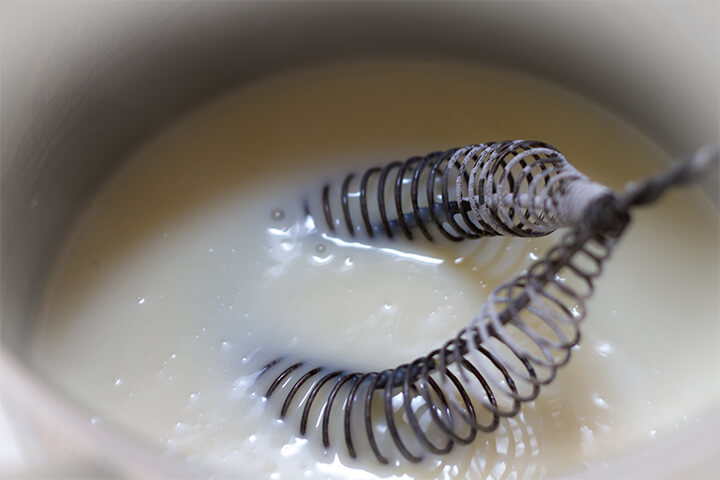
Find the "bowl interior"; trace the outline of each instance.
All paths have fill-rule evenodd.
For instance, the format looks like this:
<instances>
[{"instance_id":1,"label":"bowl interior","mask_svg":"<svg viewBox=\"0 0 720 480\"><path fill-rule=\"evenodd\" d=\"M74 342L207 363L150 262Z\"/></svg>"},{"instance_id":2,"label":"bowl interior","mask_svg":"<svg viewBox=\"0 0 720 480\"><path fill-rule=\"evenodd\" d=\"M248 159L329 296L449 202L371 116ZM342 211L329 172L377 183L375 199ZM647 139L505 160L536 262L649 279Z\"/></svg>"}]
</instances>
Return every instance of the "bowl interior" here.
<instances>
[{"instance_id":1,"label":"bowl interior","mask_svg":"<svg viewBox=\"0 0 720 480\"><path fill-rule=\"evenodd\" d=\"M79 4L62 2L38 7L21 3L5 6L2 27L2 269L0 339L6 368L16 369L13 378L33 376L22 360L46 273L78 212L129 152L177 115L237 85L293 66L356 57L448 58L503 65L551 80L605 105L630 120L672 154L683 154L717 137L720 74L719 9L710 4L578 3L537 2L387 3L268 2ZM708 176L704 186L717 205L717 179ZM61 401L42 388L48 402Z\"/></svg>"}]
</instances>

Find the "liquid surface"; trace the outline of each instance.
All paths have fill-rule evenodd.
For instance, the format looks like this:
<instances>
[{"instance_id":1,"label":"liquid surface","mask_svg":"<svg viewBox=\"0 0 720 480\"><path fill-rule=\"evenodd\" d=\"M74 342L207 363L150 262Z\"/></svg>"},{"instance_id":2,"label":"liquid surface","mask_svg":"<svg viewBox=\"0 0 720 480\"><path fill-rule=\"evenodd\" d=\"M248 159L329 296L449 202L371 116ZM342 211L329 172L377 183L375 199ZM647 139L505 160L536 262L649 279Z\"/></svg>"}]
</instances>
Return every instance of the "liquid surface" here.
<instances>
[{"instance_id":1,"label":"liquid surface","mask_svg":"<svg viewBox=\"0 0 720 480\"><path fill-rule=\"evenodd\" d=\"M88 423L114 423L191 462L262 478L542 478L595 468L671 434L678 426L695 421L720 398L716 369L718 345L718 215L696 191L673 192L652 208L640 210L598 283L583 330L583 340L559 375L518 417L503 421L497 433L481 436L471 445L421 463L379 466L372 457L349 460L340 439L324 453L317 435L298 439L296 422L277 422L277 409L266 406L249 386L249 376L259 363L280 352L362 370L389 368L436 348L471 320L493 287L517 274L557 239L487 239L459 245L388 243L371 247L308 233L301 211L303 195L318 195L324 179L449 147L512 138L540 139L558 147L576 168L615 189L658 169L668 160L658 148L617 118L577 96L538 81L504 71L449 63L384 61L334 65L285 74L243 88L186 116L140 149L90 205L69 240L51 279L32 354L38 367L91 410Z\"/></svg>"}]
</instances>

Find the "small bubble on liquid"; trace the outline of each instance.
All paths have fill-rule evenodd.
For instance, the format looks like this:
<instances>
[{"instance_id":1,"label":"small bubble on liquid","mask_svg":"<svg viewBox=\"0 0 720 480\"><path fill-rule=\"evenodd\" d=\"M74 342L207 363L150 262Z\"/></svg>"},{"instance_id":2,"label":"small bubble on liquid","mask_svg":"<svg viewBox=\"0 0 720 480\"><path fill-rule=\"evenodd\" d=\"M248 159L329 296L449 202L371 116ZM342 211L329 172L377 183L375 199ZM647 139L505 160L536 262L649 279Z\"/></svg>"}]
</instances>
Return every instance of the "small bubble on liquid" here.
<instances>
[{"instance_id":1,"label":"small bubble on liquid","mask_svg":"<svg viewBox=\"0 0 720 480\"><path fill-rule=\"evenodd\" d=\"M606 357L612 353L613 353L614 349L613 349L612 345L609 344L604 342L598 342L596 345L596 350L601 356Z\"/></svg>"},{"instance_id":2,"label":"small bubble on liquid","mask_svg":"<svg viewBox=\"0 0 720 480\"><path fill-rule=\"evenodd\" d=\"M317 246L316 244L315 250L316 252L321 254L326 252L327 248L326 246L322 244L318 244Z\"/></svg>"},{"instance_id":3,"label":"small bubble on liquid","mask_svg":"<svg viewBox=\"0 0 720 480\"><path fill-rule=\"evenodd\" d=\"M139 295L136 299L137 303L141 305L144 304L146 299L144 297L140 296Z\"/></svg>"},{"instance_id":4,"label":"small bubble on liquid","mask_svg":"<svg viewBox=\"0 0 720 480\"><path fill-rule=\"evenodd\" d=\"M603 409L607 409L610 408L610 407L606 401L596 393L591 394L591 398L594 404L598 407Z\"/></svg>"},{"instance_id":5,"label":"small bubble on liquid","mask_svg":"<svg viewBox=\"0 0 720 480\"><path fill-rule=\"evenodd\" d=\"M321 252L318 250L319 254L315 255L312 255L312 259L315 264L324 265L331 263L334 259L336 257L325 250Z\"/></svg>"},{"instance_id":6,"label":"small bubble on liquid","mask_svg":"<svg viewBox=\"0 0 720 480\"><path fill-rule=\"evenodd\" d=\"M277 221L282 220L285 218L285 213L282 209L276 208L271 211L271 217L272 219Z\"/></svg>"},{"instance_id":7,"label":"small bubble on liquid","mask_svg":"<svg viewBox=\"0 0 720 480\"><path fill-rule=\"evenodd\" d=\"M210 253L214 253L214 248L210 247L209 249L208 247L208 252Z\"/></svg>"},{"instance_id":8,"label":"small bubble on liquid","mask_svg":"<svg viewBox=\"0 0 720 480\"><path fill-rule=\"evenodd\" d=\"M350 256L346 257L344 261L344 265L349 267L353 265L353 260Z\"/></svg>"},{"instance_id":9,"label":"small bubble on liquid","mask_svg":"<svg viewBox=\"0 0 720 480\"><path fill-rule=\"evenodd\" d=\"M171 359L175 359L177 357L176 353L172 353L170 356Z\"/></svg>"},{"instance_id":10,"label":"small bubble on liquid","mask_svg":"<svg viewBox=\"0 0 720 480\"><path fill-rule=\"evenodd\" d=\"M384 309L384 310L388 311L392 309L392 305L388 303L385 303L383 307Z\"/></svg>"},{"instance_id":11,"label":"small bubble on liquid","mask_svg":"<svg viewBox=\"0 0 720 480\"><path fill-rule=\"evenodd\" d=\"M114 381L114 385L117 386L121 386L123 382L121 378L116 378Z\"/></svg>"}]
</instances>

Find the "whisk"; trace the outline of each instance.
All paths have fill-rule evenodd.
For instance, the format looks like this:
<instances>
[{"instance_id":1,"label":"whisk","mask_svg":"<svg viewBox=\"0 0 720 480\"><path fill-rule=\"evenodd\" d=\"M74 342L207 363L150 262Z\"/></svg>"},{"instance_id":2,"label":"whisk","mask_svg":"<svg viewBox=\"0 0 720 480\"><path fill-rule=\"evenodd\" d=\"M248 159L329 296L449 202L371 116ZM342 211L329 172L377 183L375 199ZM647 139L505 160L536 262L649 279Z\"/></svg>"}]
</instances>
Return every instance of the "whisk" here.
<instances>
[{"instance_id":1,"label":"whisk","mask_svg":"<svg viewBox=\"0 0 720 480\"><path fill-rule=\"evenodd\" d=\"M353 237L364 232L370 237L384 235L391 238L400 231L408 239L413 240L413 228L419 230L426 239L433 241L432 228L436 229L445 238L452 241L498 235L529 237L546 235L559 227L572 225L582 213L584 206L599 196L609 193L608 188L590 181L570 165L559 151L547 144L535 141L505 141L452 149L369 169L361 176L347 175L342 183L337 204L328 183L322 190L322 207L326 224L330 232L336 233L344 223L345 234ZM333 204L342 206L338 214L334 213ZM359 215L363 223L355 221Z\"/></svg>"},{"instance_id":2,"label":"whisk","mask_svg":"<svg viewBox=\"0 0 720 480\"><path fill-rule=\"evenodd\" d=\"M307 435L309 425L319 430L324 448L331 448L331 423L340 422L347 454L357 458L357 439L362 436L380 463L387 464L399 454L410 462L419 462L427 453L446 454L456 446L472 443L479 432L494 432L501 418L517 415L523 403L536 399L542 386L554 381L558 368L569 362L571 350L580 340L580 323L586 315L585 301L593 294L595 282L619 237L630 222L630 209L653 202L669 187L690 182L711 163L718 163L718 145L708 146L661 173L631 185L619 194L589 179L573 167L557 149L543 142L517 140L470 145L369 169L362 176L346 175L337 196L327 184L322 190L322 216L329 231L340 235L378 237L403 235L412 241L417 231L432 242L438 234L451 241L497 235L538 237L568 226L558 243L516 278L495 288L476 316L452 338L424 356L383 371L364 372L332 368L309 361L295 362L278 357L258 371L257 382L266 382L265 398L281 395L280 417L285 418L292 409L300 412L299 435ZM376 436L380 422L392 441L379 442Z\"/></svg>"}]
</instances>

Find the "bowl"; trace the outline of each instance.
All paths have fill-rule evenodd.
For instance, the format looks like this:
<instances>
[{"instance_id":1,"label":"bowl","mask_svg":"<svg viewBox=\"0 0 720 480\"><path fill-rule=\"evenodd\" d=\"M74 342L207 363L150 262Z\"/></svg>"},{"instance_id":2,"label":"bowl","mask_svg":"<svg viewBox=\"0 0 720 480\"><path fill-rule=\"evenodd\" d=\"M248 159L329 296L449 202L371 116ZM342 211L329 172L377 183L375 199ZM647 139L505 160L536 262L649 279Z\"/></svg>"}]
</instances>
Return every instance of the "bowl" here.
<instances>
[{"instance_id":1,"label":"bowl","mask_svg":"<svg viewBox=\"0 0 720 480\"><path fill-rule=\"evenodd\" d=\"M183 112L238 85L294 67L350 58L439 58L495 64L535 75L576 91L626 118L673 155L685 154L718 137L720 94L720 8L710 3L582 2L294 2L101 2L9 3L2 6L2 223L0 359L3 398L31 464L46 465L46 472L101 472L124 476L191 476L211 473L175 460L112 425L90 426L81 408L29 365L27 353L39 296L52 263L79 212L124 159L137 146ZM581 478L700 476L717 467L718 447L714 439L720 425L719 407L700 424L685 428L673 438L629 455L601 471L585 474ZM702 187L718 206L718 179L709 176Z\"/></svg>"}]
</instances>

